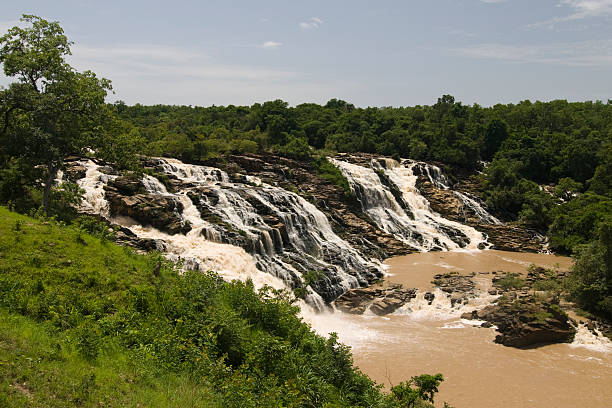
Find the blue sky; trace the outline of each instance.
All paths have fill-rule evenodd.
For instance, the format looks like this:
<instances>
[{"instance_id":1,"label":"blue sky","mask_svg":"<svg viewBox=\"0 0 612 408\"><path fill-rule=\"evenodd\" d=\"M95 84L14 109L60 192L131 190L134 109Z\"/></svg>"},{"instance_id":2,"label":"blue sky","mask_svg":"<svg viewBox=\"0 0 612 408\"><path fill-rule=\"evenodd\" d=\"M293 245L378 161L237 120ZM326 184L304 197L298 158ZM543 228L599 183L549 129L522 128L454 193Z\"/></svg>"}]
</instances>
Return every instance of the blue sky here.
<instances>
[{"instance_id":1,"label":"blue sky","mask_svg":"<svg viewBox=\"0 0 612 408\"><path fill-rule=\"evenodd\" d=\"M447 0L363 1L359 0L297 1L158 1L122 0L39 1L21 0L0 5L0 33L16 23L23 12L60 22L69 38L75 42L70 62L80 70L89 69L113 81L114 91L109 100L121 99L130 104L245 105L280 98L293 105L305 102L323 103L332 98L343 99L359 106L403 106L434 103L442 94L450 94L467 104L515 103L525 99L538 100L567 99L572 101L612 99L612 0ZM0 78L0 84L8 84L8 78Z\"/></svg>"}]
</instances>

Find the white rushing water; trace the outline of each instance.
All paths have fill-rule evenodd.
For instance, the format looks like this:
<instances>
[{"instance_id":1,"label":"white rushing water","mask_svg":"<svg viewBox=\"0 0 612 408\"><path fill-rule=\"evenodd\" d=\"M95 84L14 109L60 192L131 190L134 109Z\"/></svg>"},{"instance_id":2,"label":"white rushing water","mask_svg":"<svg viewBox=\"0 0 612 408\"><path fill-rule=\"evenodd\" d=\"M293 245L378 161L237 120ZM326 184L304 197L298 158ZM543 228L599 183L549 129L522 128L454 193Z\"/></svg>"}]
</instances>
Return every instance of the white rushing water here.
<instances>
[{"instance_id":1,"label":"white rushing water","mask_svg":"<svg viewBox=\"0 0 612 408\"><path fill-rule=\"evenodd\" d=\"M330 159L341 171L348 180L352 190L358 198L364 211L381 229L413 247L424 252L436 249L449 250L457 250L461 248L475 250L485 245L486 239L484 235L473 228L444 218L432 210L426 198L421 195L416 187L418 176L413 172L417 162L403 161L399 163L392 159L384 159L384 166L377 160L372 160L369 167L360 166L336 159ZM400 203L389 186L382 183L380 174L385 176L397 189L401 195ZM436 179L442 186L445 179L438 175Z\"/></svg>"},{"instance_id":2,"label":"white rushing water","mask_svg":"<svg viewBox=\"0 0 612 408\"><path fill-rule=\"evenodd\" d=\"M104 185L118 177L102 173L98 165L91 161L83 162L87 170L86 177L78 182L85 191L84 211L99 214L130 230L138 237L162 241L169 259L182 262L184 268L215 271L227 279L252 279L256 287L268 285L278 288L288 288L303 279L303 275L311 271L321 271L316 288L306 287L306 300L319 311L325 306L321 294L330 300L383 274L384 268L379 262L367 259L334 233L325 215L313 205L298 195L251 178L250 184L232 183L225 172L213 167L189 165L173 159L158 159L158 168L181 182L183 187L176 193L171 192L153 176L145 175L141 181L148 194L165 196L182 204L182 212L177 214L185 225L192 227L187 234L168 234L152 226L142 225L124 216L111 214L104 192ZM201 211L209 215L202 218Z\"/></svg>"},{"instance_id":3,"label":"white rushing water","mask_svg":"<svg viewBox=\"0 0 612 408\"><path fill-rule=\"evenodd\" d=\"M612 353L612 341L603 335L599 330L595 329L591 331L586 324L579 324L576 328L576 334L574 339L570 346L576 348L583 348L595 351L602 352Z\"/></svg>"}]
</instances>

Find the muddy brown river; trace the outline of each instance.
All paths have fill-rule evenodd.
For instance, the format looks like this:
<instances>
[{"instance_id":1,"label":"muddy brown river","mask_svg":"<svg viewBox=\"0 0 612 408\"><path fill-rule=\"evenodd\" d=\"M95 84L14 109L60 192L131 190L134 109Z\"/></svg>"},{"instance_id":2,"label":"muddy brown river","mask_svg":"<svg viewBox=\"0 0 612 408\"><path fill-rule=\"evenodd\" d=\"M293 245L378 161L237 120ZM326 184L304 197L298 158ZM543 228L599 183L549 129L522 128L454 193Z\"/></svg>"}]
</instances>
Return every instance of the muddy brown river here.
<instances>
[{"instance_id":1,"label":"muddy brown river","mask_svg":"<svg viewBox=\"0 0 612 408\"><path fill-rule=\"evenodd\" d=\"M487 304L495 298L486 294L460 309L451 308L449 300L440 295L430 306L421 296L391 315L383 317L372 315L359 316L337 313L308 319L319 332L338 332L340 340L352 347L356 365L377 382L386 386L398 384L414 375L442 373L445 379L436 398L436 406L442 406L445 401L457 408L498 407L612 407L612 342L605 338L593 335L584 327L580 327L574 343L552 345L525 350L507 347L493 343L496 329L475 327L477 323L460 319L462 313ZM452 271L481 273L483 288L491 277L482 272L501 271L523 273L530 264L567 269L571 264L571 258L540 254L513 253L500 251L475 251L471 252L436 252L413 254L388 260L389 270L388 281L431 291L431 279L435 274Z\"/></svg>"}]
</instances>

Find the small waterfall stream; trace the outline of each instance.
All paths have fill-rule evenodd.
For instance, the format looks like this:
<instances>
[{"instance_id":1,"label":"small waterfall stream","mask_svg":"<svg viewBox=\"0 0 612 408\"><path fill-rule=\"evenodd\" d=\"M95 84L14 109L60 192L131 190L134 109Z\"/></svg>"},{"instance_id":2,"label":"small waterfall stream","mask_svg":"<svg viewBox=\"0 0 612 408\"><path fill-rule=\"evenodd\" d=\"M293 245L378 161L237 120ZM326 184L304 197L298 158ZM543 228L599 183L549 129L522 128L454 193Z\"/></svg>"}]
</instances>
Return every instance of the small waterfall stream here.
<instances>
[{"instance_id":1,"label":"small waterfall stream","mask_svg":"<svg viewBox=\"0 0 612 408\"><path fill-rule=\"evenodd\" d=\"M485 223L498 225L502 224L501 221L489 213L479 201L478 199L467 193L453 190L453 194L462 202L463 206L468 208L472 212L479 218L481 222ZM418 168L421 173L427 177L431 184L440 189L445 190L451 190L451 184L438 166L425 163L414 162L413 167Z\"/></svg>"},{"instance_id":2,"label":"small waterfall stream","mask_svg":"<svg viewBox=\"0 0 612 408\"><path fill-rule=\"evenodd\" d=\"M431 209L426 198L421 195L416 187L417 177L414 170L420 163L405 160L400 163L392 159L372 160L369 167L360 166L336 159L330 159L349 181L352 190L360 201L363 210L381 229L420 251L469 249L473 250L481 248L487 243L484 235L473 228L444 218ZM443 177L439 172L435 178L429 176L432 180L436 180L436 185L447 186ZM385 185L380 178L386 178L391 185ZM425 168L430 175L430 168Z\"/></svg>"}]
</instances>

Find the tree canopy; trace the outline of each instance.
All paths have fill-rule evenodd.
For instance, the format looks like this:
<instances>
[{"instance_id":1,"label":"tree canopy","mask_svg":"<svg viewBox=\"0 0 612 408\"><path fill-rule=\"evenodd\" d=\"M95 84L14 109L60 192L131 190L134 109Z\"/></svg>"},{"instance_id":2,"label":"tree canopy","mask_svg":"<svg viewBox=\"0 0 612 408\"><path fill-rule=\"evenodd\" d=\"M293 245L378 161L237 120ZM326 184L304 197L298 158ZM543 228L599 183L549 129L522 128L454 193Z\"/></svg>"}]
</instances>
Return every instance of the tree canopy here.
<instances>
[{"instance_id":1,"label":"tree canopy","mask_svg":"<svg viewBox=\"0 0 612 408\"><path fill-rule=\"evenodd\" d=\"M34 15L25 15L20 19L28 26L11 28L0 40L0 59L5 75L16 80L0 92L0 112L2 119L0 138L2 148L0 155L5 162L21 161L21 166L31 166L36 169L30 174L43 180L42 207L47 212L53 183L67 156L84 153L86 148L98 145L103 126L108 120L108 110L104 100L111 87L110 80L97 77L92 71L78 72L64 60L70 53L71 43L64 34L58 22L49 22Z\"/></svg>"}]
</instances>

